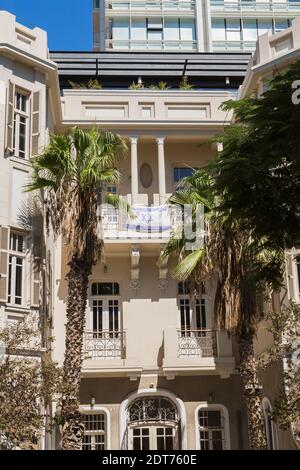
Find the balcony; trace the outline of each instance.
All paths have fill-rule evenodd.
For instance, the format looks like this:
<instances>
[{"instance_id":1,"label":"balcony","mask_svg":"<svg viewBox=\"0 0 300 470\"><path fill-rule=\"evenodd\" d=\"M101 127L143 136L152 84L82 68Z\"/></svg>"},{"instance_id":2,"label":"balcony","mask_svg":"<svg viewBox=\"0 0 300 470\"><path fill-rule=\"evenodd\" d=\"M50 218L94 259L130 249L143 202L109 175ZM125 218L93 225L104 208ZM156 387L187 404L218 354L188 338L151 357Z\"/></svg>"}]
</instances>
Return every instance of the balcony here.
<instances>
[{"instance_id":1,"label":"balcony","mask_svg":"<svg viewBox=\"0 0 300 470\"><path fill-rule=\"evenodd\" d=\"M163 370L165 375L170 377L178 375L185 375L194 374L199 375L203 374L212 375L219 375L225 379L234 371L235 363L232 350L232 344L231 340L224 331L216 331L212 329L190 330L180 330L170 327L164 330L164 349Z\"/></svg>"},{"instance_id":2,"label":"balcony","mask_svg":"<svg viewBox=\"0 0 300 470\"><path fill-rule=\"evenodd\" d=\"M161 13L169 14L174 12L178 14L186 13L195 11L195 0L129 0L125 1L115 0L108 0L105 2L106 14L109 16L117 16L118 13L124 15L124 12L130 13L135 12L155 12L157 11Z\"/></svg>"},{"instance_id":3,"label":"balcony","mask_svg":"<svg viewBox=\"0 0 300 470\"><path fill-rule=\"evenodd\" d=\"M270 12L275 13L282 13L286 12L289 13L300 12L300 2L289 1L285 2L267 2L245 1L229 2L222 0L210 0L210 4L211 8L212 16L215 16L215 13L221 13L222 15L225 13L230 13L230 15L236 13L245 13L249 13L253 12L262 14L265 12L269 14Z\"/></svg>"},{"instance_id":4,"label":"balcony","mask_svg":"<svg viewBox=\"0 0 300 470\"><path fill-rule=\"evenodd\" d=\"M172 51L176 52L181 51L197 51L197 42L192 40L191 41L187 40L188 41L182 40L178 41L166 40L122 40L106 39L106 45L107 49L115 50L119 50L152 51Z\"/></svg>"},{"instance_id":5,"label":"balcony","mask_svg":"<svg viewBox=\"0 0 300 470\"><path fill-rule=\"evenodd\" d=\"M182 357L186 358L193 357L213 357L217 356L217 346L216 331L207 329L196 330L178 330L178 357Z\"/></svg>"},{"instance_id":6,"label":"balcony","mask_svg":"<svg viewBox=\"0 0 300 470\"><path fill-rule=\"evenodd\" d=\"M162 240L167 241L170 237L172 230L179 229L182 222L182 215L180 210L170 206L132 206L133 217L129 216L126 212L107 205L103 205L101 210L103 237L105 241L113 240L128 241L136 240L143 241L158 241Z\"/></svg>"},{"instance_id":7,"label":"balcony","mask_svg":"<svg viewBox=\"0 0 300 470\"><path fill-rule=\"evenodd\" d=\"M254 51L256 47L256 41L212 41L212 47L214 52L235 51Z\"/></svg>"},{"instance_id":8,"label":"balcony","mask_svg":"<svg viewBox=\"0 0 300 470\"><path fill-rule=\"evenodd\" d=\"M86 359L98 360L101 359L124 359L126 354L125 343L125 331L84 331L84 354Z\"/></svg>"}]
</instances>

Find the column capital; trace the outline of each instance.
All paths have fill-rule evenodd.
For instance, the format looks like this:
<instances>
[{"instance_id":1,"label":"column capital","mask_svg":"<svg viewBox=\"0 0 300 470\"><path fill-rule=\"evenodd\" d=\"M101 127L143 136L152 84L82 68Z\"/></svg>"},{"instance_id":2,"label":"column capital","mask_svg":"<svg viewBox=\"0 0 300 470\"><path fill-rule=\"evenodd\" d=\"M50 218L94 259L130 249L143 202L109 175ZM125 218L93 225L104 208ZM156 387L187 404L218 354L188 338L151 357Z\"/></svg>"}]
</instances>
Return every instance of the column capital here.
<instances>
[{"instance_id":1,"label":"column capital","mask_svg":"<svg viewBox=\"0 0 300 470\"><path fill-rule=\"evenodd\" d=\"M156 136L156 141L158 145L159 145L163 144L165 140L165 136L158 136L157 138Z\"/></svg>"},{"instance_id":2,"label":"column capital","mask_svg":"<svg viewBox=\"0 0 300 470\"><path fill-rule=\"evenodd\" d=\"M129 137L131 144L137 144L138 140L138 137L136 136L129 136Z\"/></svg>"}]
</instances>

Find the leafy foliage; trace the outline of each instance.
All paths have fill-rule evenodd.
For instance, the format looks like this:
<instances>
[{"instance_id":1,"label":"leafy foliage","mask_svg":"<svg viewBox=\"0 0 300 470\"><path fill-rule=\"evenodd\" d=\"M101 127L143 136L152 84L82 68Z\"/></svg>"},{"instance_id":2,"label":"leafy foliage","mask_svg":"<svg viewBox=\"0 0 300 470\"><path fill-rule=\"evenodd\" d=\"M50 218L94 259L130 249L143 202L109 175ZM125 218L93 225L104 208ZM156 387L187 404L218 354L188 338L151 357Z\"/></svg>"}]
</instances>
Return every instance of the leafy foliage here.
<instances>
[{"instance_id":1,"label":"leafy foliage","mask_svg":"<svg viewBox=\"0 0 300 470\"><path fill-rule=\"evenodd\" d=\"M102 89L102 85L98 79L91 79L93 78L89 79L87 83L78 83L71 81L69 81L69 83L73 89L91 89L98 90Z\"/></svg>"},{"instance_id":2,"label":"leafy foliage","mask_svg":"<svg viewBox=\"0 0 300 470\"><path fill-rule=\"evenodd\" d=\"M126 145L120 136L109 132L100 131L95 128L85 132L76 127L63 135L52 135L48 147L33 161L33 173L32 180L27 187L27 191L47 190L47 197L46 202L48 223L51 223L55 233L62 233L68 248L69 259L84 257L84 261L94 264L97 260L103 243L98 237L97 220L97 205L106 184L117 184L120 179L120 173L115 167L117 159L126 149Z\"/></svg>"},{"instance_id":3,"label":"leafy foliage","mask_svg":"<svg viewBox=\"0 0 300 470\"><path fill-rule=\"evenodd\" d=\"M20 321L16 325L2 329L0 333L1 354L0 358L0 448L14 448L37 449L38 440L44 427L45 408L59 391L61 386L61 372L58 366L47 356L43 354L41 348L40 333L33 321Z\"/></svg>"},{"instance_id":4,"label":"leafy foliage","mask_svg":"<svg viewBox=\"0 0 300 470\"><path fill-rule=\"evenodd\" d=\"M260 366L263 370L272 363L284 360L285 367L283 376L284 380L283 387L278 390L276 399L273 408L272 416L281 429L288 429L291 425L298 446L300 447L300 347L300 306L293 302L291 302L279 312L275 311L269 311L267 318L270 324L269 329L273 336L273 344L260 358Z\"/></svg>"},{"instance_id":5,"label":"leafy foliage","mask_svg":"<svg viewBox=\"0 0 300 470\"><path fill-rule=\"evenodd\" d=\"M193 86L190 82L189 84L188 76L184 74L180 82L179 87L181 90L185 90L188 91L193 89Z\"/></svg>"},{"instance_id":6,"label":"leafy foliage","mask_svg":"<svg viewBox=\"0 0 300 470\"><path fill-rule=\"evenodd\" d=\"M225 129L224 133L215 138L224 145L212 165L212 171L215 177L216 190L222 196L219 208L225 215L229 212L239 220L244 228L254 231L256 238L264 238L269 245L282 248L291 247L298 243L300 238L300 135L299 131L300 113L300 106L292 103L292 83L300 78L300 62L296 62L285 72L277 75L271 80L265 93L258 97L251 97L236 101L229 101L223 105L223 109L234 112L235 121L233 125Z\"/></svg>"}]
</instances>

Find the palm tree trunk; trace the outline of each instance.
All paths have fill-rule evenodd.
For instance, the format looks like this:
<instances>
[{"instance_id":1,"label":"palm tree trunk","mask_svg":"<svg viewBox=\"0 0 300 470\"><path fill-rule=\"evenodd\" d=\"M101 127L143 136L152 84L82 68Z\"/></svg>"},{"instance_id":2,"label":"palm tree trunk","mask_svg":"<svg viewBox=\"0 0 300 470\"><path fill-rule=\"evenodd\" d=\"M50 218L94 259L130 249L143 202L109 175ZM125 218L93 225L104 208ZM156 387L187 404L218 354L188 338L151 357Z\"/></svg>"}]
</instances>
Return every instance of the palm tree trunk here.
<instances>
[{"instance_id":1,"label":"palm tree trunk","mask_svg":"<svg viewBox=\"0 0 300 470\"><path fill-rule=\"evenodd\" d=\"M68 285L67 310L66 338L65 342L64 377L64 385L61 414L62 422L62 450L81 450L84 428L79 408L80 402L79 394L80 390L81 372L83 357L83 335L85 324L86 306L88 291L88 281L91 270L91 266L82 259L73 259L70 264L70 270L67 277Z\"/></svg>"},{"instance_id":2,"label":"palm tree trunk","mask_svg":"<svg viewBox=\"0 0 300 470\"><path fill-rule=\"evenodd\" d=\"M250 449L263 450L267 449L266 435L263 415L261 395L259 384L257 364L254 353L253 342L253 334L250 332L238 336L237 341L238 341L240 360L240 372L242 379L244 390L244 396L247 408L249 443Z\"/></svg>"}]
</instances>

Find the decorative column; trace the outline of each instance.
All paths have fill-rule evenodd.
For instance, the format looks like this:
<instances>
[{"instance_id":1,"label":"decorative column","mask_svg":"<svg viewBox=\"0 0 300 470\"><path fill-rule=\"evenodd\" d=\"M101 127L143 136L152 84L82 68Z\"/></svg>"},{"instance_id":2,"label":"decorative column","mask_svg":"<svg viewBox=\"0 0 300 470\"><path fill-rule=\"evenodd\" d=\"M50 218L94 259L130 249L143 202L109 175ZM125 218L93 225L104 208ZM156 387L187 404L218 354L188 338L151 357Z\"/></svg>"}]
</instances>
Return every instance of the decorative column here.
<instances>
[{"instance_id":1,"label":"decorative column","mask_svg":"<svg viewBox=\"0 0 300 470\"><path fill-rule=\"evenodd\" d=\"M134 205L138 204L138 163L137 150L137 146L138 138L136 137L130 137L131 147L131 204Z\"/></svg>"},{"instance_id":2,"label":"decorative column","mask_svg":"<svg viewBox=\"0 0 300 470\"><path fill-rule=\"evenodd\" d=\"M164 145L165 138L163 137L158 137L156 140L158 147L158 172L159 194L159 200L160 204L164 204L166 200L166 183L165 166Z\"/></svg>"}]
</instances>

